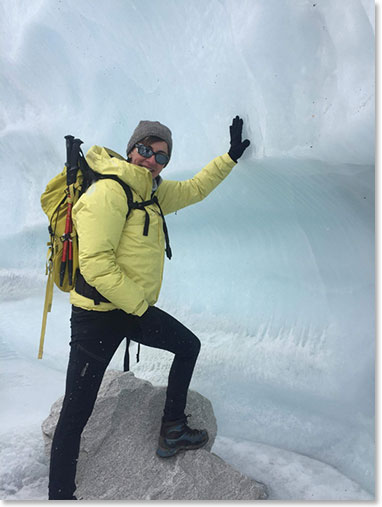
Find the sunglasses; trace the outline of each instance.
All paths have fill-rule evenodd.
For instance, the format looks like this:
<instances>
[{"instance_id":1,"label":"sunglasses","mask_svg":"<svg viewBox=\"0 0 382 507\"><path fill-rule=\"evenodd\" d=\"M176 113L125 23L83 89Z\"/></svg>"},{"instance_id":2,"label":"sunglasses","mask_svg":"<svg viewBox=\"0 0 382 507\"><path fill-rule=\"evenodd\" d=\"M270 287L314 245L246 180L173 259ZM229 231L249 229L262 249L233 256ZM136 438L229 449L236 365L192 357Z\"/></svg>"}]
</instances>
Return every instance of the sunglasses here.
<instances>
[{"instance_id":1,"label":"sunglasses","mask_svg":"<svg viewBox=\"0 0 382 507\"><path fill-rule=\"evenodd\" d=\"M140 143L134 144L137 149L138 153L142 156L146 158L150 158L153 154L155 156L155 160L158 164L163 165L167 164L169 161L169 156L166 154L162 152L155 152L148 146L146 146Z\"/></svg>"}]
</instances>

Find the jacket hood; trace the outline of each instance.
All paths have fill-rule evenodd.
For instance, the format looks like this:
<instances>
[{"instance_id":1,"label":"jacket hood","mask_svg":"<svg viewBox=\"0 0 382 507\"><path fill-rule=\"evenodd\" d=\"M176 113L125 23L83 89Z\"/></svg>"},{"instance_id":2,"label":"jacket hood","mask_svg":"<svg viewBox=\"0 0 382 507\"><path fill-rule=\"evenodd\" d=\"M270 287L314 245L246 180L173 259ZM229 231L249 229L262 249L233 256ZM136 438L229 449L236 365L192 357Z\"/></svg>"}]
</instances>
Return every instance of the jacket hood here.
<instances>
[{"instance_id":1,"label":"jacket hood","mask_svg":"<svg viewBox=\"0 0 382 507\"><path fill-rule=\"evenodd\" d=\"M153 183L151 173L143 167L132 164L128 162L119 154L107 148L94 145L89 150L86 155L86 159L90 167L95 171L104 175L115 175L127 184L144 200L149 200L152 191Z\"/></svg>"}]
</instances>

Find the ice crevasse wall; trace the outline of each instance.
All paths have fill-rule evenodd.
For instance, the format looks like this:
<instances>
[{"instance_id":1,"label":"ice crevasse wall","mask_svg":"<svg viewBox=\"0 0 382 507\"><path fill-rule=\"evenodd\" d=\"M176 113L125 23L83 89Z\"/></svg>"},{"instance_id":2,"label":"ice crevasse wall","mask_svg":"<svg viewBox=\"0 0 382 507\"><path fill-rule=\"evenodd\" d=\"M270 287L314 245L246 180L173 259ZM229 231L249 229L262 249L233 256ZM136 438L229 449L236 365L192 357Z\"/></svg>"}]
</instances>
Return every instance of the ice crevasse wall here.
<instances>
[{"instance_id":1,"label":"ice crevasse wall","mask_svg":"<svg viewBox=\"0 0 382 507\"><path fill-rule=\"evenodd\" d=\"M172 127L175 149L165 177L188 178L212 158L229 150L228 124L237 113L245 119L245 132L252 144L235 170L207 201L168 218L174 257L166 266L164 284L159 305L193 325L204 338L204 349L193 385L214 399L221 430L235 438L238 422L248 438L296 450L333 464L371 491L373 484L374 244L374 5L371 0L191 0L137 0L104 2L44 0L2 2L1 58L2 62L0 140L2 198L0 232L2 299L42 294L46 233L46 223L38 199L47 181L61 169L65 158L63 136L71 133L84 139L84 149L98 143L123 153L132 128L142 119L156 119ZM33 350L36 337L29 337L26 353ZM160 367L151 377L162 380ZM150 378L143 364L140 373ZM57 354L58 365L66 362Z\"/></svg>"}]
</instances>

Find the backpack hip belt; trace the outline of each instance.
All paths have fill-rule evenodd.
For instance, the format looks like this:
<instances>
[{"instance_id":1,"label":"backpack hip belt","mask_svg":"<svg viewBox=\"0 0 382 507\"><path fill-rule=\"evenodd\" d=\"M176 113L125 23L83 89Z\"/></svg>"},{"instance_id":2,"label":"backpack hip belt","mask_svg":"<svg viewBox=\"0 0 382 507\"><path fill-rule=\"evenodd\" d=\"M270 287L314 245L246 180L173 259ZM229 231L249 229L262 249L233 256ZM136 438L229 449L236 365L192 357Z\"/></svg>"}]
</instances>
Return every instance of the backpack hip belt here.
<instances>
[{"instance_id":1,"label":"backpack hip belt","mask_svg":"<svg viewBox=\"0 0 382 507\"><path fill-rule=\"evenodd\" d=\"M110 303L110 301L103 296L98 292L96 288L87 283L85 279L79 270L77 270L76 275L75 287L75 291L79 294L90 299L94 300L94 305L98 305L102 302Z\"/></svg>"}]
</instances>

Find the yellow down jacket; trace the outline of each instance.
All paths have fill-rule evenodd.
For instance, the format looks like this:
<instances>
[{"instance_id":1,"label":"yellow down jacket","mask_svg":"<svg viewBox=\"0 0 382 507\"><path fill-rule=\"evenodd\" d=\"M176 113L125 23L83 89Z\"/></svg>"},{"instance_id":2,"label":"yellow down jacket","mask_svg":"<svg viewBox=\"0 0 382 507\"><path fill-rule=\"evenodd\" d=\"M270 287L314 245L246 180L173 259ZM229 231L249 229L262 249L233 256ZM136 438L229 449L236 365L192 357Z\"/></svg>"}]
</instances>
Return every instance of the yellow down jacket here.
<instances>
[{"instance_id":1,"label":"yellow down jacket","mask_svg":"<svg viewBox=\"0 0 382 507\"><path fill-rule=\"evenodd\" d=\"M158 299L163 275L165 244L161 214L156 204L146 207L150 220L148 235L143 235L145 211L132 209L126 221L128 208L126 195L121 185L112 179L102 179L93 184L79 200L73 208L73 221L78 232L79 244L79 265L81 273L87 282L98 290L110 303L102 302L96 306L93 300L85 297L72 290L70 300L72 304L88 310L107 311L119 308L130 314L141 316L149 306L154 305ZM161 180L155 193L164 215L174 212L202 200L228 175L235 164L227 153L214 159L191 179L184 181ZM100 173L116 175L131 187L134 201L150 200L152 191L152 176L148 170L109 155L105 148L94 146L87 153L86 158L91 168Z\"/></svg>"}]
</instances>

